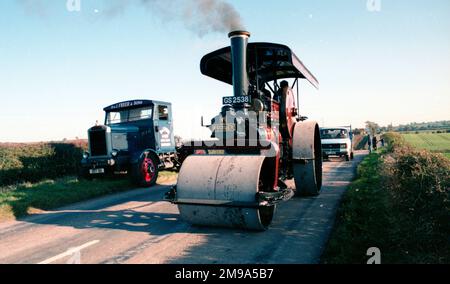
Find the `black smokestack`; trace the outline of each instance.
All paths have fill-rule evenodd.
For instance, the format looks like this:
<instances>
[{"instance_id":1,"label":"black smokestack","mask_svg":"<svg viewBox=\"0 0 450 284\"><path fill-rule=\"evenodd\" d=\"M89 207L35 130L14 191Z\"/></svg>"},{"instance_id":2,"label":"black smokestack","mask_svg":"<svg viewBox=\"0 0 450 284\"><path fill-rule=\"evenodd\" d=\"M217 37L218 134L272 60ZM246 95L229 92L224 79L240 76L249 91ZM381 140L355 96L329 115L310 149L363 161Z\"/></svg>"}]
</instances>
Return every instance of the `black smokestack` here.
<instances>
[{"instance_id":1,"label":"black smokestack","mask_svg":"<svg viewBox=\"0 0 450 284\"><path fill-rule=\"evenodd\" d=\"M234 31L228 34L231 41L232 64L233 78L233 82L234 96L238 96L247 95L249 86L247 70L247 50L248 38L250 37L250 33L246 31Z\"/></svg>"}]
</instances>

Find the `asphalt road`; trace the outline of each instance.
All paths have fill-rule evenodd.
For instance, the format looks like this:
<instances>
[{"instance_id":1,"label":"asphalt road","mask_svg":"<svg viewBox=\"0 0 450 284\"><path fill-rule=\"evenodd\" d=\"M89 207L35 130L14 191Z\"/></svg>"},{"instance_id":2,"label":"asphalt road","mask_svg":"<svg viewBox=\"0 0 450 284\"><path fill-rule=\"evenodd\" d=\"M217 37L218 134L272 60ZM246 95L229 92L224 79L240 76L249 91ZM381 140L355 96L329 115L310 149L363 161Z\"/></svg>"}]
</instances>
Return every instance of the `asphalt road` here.
<instances>
[{"instance_id":1,"label":"asphalt road","mask_svg":"<svg viewBox=\"0 0 450 284\"><path fill-rule=\"evenodd\" d=\"M358 152L353 162L333 161L324 163L324 186L320 196L312 198L295 198L278 206L272 225L266 232L252 232L239 230L195 227L180 220L176 206L161 200L169 186L158 186L148 189L139 189L72 205L58 210L37 215L18 221L0 224L0 263L167 263L206 263L232 264L249 263L318 263L334 223L336 211L343 194L354 176L356 167L366 152Z\"/></svg>"}]
</instances>

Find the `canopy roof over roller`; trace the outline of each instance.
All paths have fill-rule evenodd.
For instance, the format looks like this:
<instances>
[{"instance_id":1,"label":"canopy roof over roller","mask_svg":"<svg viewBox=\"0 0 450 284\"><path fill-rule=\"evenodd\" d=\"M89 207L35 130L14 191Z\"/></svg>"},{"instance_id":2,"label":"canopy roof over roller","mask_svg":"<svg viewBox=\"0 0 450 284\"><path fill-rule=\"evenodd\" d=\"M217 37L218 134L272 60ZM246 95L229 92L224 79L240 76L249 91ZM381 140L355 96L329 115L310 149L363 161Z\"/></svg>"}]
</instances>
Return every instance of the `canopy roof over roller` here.
<instances>
[{"instance_id":1,"label":"canopy roof over roller","mask_svg":"<svg viewBox=\"0 0 450 284\"><path fill-rule=\"evenodd\" d=\"M256 74L260 82L269 82L280 79L289 78L296 78L307 79L314 87L319 88L319 82L292 51L288 46L271 43L249 43L247 47L247 68L249 79L252 84L256 84ZM203 57L201 61L201 72L205 75L226 83L232 84L232 73L231 50L230 46L211 53Z\"/></svg>"}]
</instances>

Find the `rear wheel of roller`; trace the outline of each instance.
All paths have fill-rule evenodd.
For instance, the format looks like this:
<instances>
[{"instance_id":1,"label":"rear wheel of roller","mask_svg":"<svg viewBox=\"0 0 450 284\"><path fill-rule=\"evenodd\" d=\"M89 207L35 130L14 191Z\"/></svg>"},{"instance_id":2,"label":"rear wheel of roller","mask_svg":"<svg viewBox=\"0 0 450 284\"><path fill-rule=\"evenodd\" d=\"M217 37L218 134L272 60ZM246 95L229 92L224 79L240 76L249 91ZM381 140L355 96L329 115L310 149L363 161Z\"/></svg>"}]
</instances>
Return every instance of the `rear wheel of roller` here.
<instances>
[{"instance_id":1,"label":"rear wheel of roller","mask_svg":"<svg viewBox=\"0 0 450 284\"><path fill-rule=\"evenodd\" d=\"M319 126L316 122L310 121L306 121L304 122L298 122L295 126L293 140L293 164L296 189L296 196L314 196L319 195L322 185L322 151Z\"/></svg>"}]
</instances>

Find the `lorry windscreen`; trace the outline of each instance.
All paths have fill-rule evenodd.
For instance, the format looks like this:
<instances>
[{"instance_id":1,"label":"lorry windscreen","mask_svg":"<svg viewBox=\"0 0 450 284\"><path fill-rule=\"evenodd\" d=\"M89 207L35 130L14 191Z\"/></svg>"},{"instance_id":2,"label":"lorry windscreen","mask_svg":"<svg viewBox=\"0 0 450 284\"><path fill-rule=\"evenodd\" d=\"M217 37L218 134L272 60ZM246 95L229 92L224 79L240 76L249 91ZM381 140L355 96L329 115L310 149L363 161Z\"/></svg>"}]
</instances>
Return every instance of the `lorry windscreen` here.
<instances>
[{"instance_id":1,"label":"lorry windscreen","mask_svg":"<svg viewBox=\"0 0 450 284\"><path fill-rule=\"evenodd\" d=\"M108 125L118 124L123 123L137 121L139 120L152 119L153 109L152 107L144 107L142 108L138 108L121 110L117 111L111 111L106 113L106 120L105 124Z\"/></svg>"},{"instance_id":2,"label":"lorry windscreen","mask_svg":"<svg viewBox=\"0 0 450 284\"><path fill-rule=\"evenodd\" d=\"M344 129L321 129L321 139L339 139L348 138L348 131Z\"/></svg>"}]
</instances>

